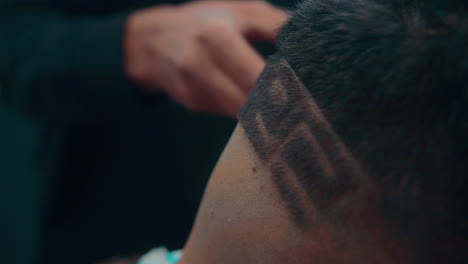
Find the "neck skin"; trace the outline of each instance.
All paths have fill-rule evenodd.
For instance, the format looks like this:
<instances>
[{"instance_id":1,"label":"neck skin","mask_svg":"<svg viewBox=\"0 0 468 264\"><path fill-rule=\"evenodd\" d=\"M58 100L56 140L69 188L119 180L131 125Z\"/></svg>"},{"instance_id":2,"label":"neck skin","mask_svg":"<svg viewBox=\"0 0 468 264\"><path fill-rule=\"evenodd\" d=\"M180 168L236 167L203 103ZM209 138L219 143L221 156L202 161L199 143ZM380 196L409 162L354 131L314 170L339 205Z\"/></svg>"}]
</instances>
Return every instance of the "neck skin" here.
<instances>
[{"instance_id":1,"label":"neck skin","mask_svg":"<svg viewBox=\"0 0 468 264\"><path fill-rule=\"evenodd\" d=\"M316 264L345 263L404 263L403 259L406 254L399 248L376 215L376 211L371 202L372 184L348 151L311 97L282 58L275 58L267 65L240 116L243 125L238 125L212 175L190 236L184 250L182 264L279 263L312 263ZM284 81L277 78L280 74L284 75Z\"/></svg>"},{"instance_id":2,"label":"neck skin","mask_svg":"<svg viewBox=\"0 0 468 264\"><path fill-rule=\"evenodd\" d=\"M383 238L379 238L382 234L375 225L371 231L368 226L364 227L348 226L343 222L338 226L324 223L316 217L313 225L305 229L298 228L271 178L271 172L259 162L246 138L242 127L238 126L220 159L212 175L205 194L189 239L185 247L181 264L256 263L282 264L287 263L312 263L316 264L327 263L404 263L388 255L385 249L391 242ZM305 204L306 214L314 217L315 210L311 204ZM372 232L374 237L356 235L364 228L366 233ZM298 197L303 201L307 199L304 193L297 193ZM378 243L368 243L380 239Z\"/></svg>"}]
</instances>

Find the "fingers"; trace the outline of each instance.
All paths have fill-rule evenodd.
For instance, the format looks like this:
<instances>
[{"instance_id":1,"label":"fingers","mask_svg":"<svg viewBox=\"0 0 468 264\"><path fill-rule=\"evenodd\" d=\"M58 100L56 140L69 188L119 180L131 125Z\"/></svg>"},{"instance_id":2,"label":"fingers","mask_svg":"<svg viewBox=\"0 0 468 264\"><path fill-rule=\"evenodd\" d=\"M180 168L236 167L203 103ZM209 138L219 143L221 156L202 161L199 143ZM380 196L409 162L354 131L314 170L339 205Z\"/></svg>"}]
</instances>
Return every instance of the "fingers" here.
<instances>
[{"instance_id":1,"label":"fingers","mask_svg":"<svg viewBox=\"0 0 468 264\"><path fill-rule=\"evenodd\" d=\"M241 107L246 100L246 96L242 92L237 85L234 84L220 69L213 65L213 69L211 72L210 78L201 80L197 78L200 75L193 76L193 83L197 85L199 90L205 93L210 99L208 103L215 109L215 111L232 118L236 119L238 113Z\"/></svg>"},{"instance_id":2,"label":"fingers","mask_svg":"<svg viewBox=\"0 0 468 264\"><path fill-rule=\"evenodd\" d=\"M278 29L284 24L288 17L287 13L280 9L276 8L264 1L257 1L254 0L250 1L196 1L185 5L190 10L189 14L197 14L198 17L212 16L219 17L225 16L228 21L230 16L232 16L235 23L235 25L242 34L250 39L255 39L268 41L272 41L276 39Z\"/></svg>"},{"instance_id":3,"label":"fingers","mask_svg":"<svg viewBox=\"0 0 468 264\"><path fill-rule=\"evenodd\" d=\"M286 12L280 9L276 8L265 2L256 1L258 2L240 2L240 4L235 10L235 15L239 20L239 24L242 34L250 39L254 39L270 41L274 41L277 36L279 28L285 23L288 18L288 16Z\"/></svg>"},{"instance_id":4,"label":"fingers","mask_svg":"<svg viewBox=\"0 0 468 264\"><path fill-rule=\"evenodd\" d=\"M254 37L258 39L275 40L277 30L287 17L285 12L275 8L268 4L254 1L244 2L232 1L234 2L193 2L182 7L168 11L166 24L159 21L158 31L146 31L153 32L154 41L149 45L153 52L147 53L152 66L144 65L150 71L135 71L139 74L143 72L149 87L155 87L168 95L178 103L193 111L199 111L223 114L235 118L240 108L245 101L247 93L254 87L256 80L264 66L265 62L248 43L244 37Z\"/></svg>"},{"instance_id":5,"label":"fingers","mask_svg":"<svg viewBox=\"0 0 468 264\"><path fill-rule=\"evenodd\" d=\"M243 37L236 32L227 30L220 27L213 27L209 31L199 37L200 44L204 46L211 53L209 54L219 68L246 94L254 87L257 78L263 69L265 63L263 59L249 44Z\"/></svg>"},{"instance_id":6,"label":"fingers","mask_svg":"<svg viewBox=\"0 0 468 264\"><path fill-rule=\"evenodd\" d=\"M230 117L235 118L240 108L246 99L246 96L239 86L234 83L212 60L208 59L208 48L200 44L194 45L192 50L188 53L184 60L183 64L180 69L181 76L184 81L186 89L190 92L187 100L192 102L191 106L192 110L201 111L217 112ZM196 102L194 106L193 102Z\"/></svg>"}]
</instances>

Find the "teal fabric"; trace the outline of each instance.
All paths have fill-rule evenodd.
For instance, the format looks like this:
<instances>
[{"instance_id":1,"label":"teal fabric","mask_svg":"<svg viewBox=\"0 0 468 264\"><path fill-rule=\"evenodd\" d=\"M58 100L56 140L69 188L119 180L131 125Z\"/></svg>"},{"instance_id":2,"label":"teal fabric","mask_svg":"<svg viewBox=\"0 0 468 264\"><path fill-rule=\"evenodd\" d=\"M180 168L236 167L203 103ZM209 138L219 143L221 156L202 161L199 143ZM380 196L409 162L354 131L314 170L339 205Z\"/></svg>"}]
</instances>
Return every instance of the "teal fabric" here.
<instances>
[{"instance_id":1,"label":"teal fabric","mask_svg":"<svg viewBox=\"0 0 468 264\"><path fill-rule=\"evenodd\" d=\"M177 251L173 251L169 252L166 256L166 260L170 263L175 264L181 259L182 254L182 250L175 250Z\"/></svg>"}]
</instances>

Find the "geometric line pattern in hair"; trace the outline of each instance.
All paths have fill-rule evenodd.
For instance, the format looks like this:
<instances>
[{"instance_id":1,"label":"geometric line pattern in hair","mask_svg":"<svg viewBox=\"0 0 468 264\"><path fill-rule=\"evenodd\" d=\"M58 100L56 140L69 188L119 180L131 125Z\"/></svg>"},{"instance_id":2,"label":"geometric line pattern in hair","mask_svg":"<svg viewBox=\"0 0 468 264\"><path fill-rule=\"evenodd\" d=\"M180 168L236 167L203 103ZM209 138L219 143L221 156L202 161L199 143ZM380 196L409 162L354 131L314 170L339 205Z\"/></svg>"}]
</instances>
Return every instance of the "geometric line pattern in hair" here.
<instances>
[{"instance_id":1,"label":"geometric line pattern in hair","mask_svg":"<svg viewBox=\"0 0 468 264\"><path fill-rule=\"evenodd\" d=\"M302 229L307 229L308 225L313 222L313 217L331 215L342 213L352 210L348 205L352 203L363 202L362 198L371 194L370 182L368 178L324 117L314 100L299 80L294 72L282 57L275 55L270 60L260 77L254 90L250 93L249 98L239 114L239 120L262 165L270 169L273 181L281 199L296 225ZM307 204L299 198L304 194L307 198ZM312 208L315 214L305 214ZM296 184L290 184L293 179ZM300 189L292 187L299 185Z\"/></svg>"}]
</instances>

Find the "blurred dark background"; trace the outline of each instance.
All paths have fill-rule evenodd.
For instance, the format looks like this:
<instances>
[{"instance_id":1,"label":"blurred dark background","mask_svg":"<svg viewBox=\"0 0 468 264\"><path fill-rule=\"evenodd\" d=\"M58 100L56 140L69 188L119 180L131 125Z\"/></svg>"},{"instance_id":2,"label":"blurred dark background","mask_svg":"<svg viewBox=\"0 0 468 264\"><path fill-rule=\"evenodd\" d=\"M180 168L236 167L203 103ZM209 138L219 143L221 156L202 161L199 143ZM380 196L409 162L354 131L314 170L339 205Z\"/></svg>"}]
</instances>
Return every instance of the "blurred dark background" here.
<instances>
[{"instance_id":1,"label":"blurred dark background","mask_svg":"<svg viewBox=\"0 0 468 264\"><path fill-rule=\"evenodd\" d=\"M181 248L190 230L206 182L215 163L235 125L235 121L206 114L190 113L163 96L141 98L135 95L128 95L131 99L125 101L124 109L112 118L90 119L85 122L70 123L53 120L35 118L35 114L39 114L35 108L18 109L5 104L0 105L0 263L35 263L92 263L113 256L130 256L143 253L154 246L165 245L171 248ZM24 29L24 23L31 25L29 34L44 38L43 17L32 14L14 18L16 8L58 12L62 15L85 16L106 15L115 16L115 24L124 20L126 15L133 10L163 2L144 0L73 0L69 1L47 0L0 0L0 62L10 56L5 51L16 45L35 45L17 40L6 39L11 31ZM8 85L10 77L16 74L15 63L29 60L27 53L13 63L0 63L0 90L5 93L1 86ZM275 51L272 44L256 43L255 47L265 57ZM64 72L62 83L71 87L86 84L86 80L75 80ZM46 68L49 62L45 53L43 60L38 60L31 70ZM286 0L271 1L276 6L291 7L295 2ZM132 85L116 76L116 86ZM57 43L56 57L67 56ZM61 27L51 20L49 25L54 31ZM41 79L35 79L37 89L41 89ZM83 60L106 55L96 53ZM115 84L111 81L102 84L109 86L108 91ZM109 58L110 63L116 63L116 59ZM108 44L95 42L96 46ZM64 35L74 33L63 31Z\"/></svg>"}]
</instances>

